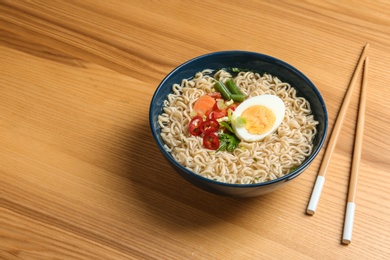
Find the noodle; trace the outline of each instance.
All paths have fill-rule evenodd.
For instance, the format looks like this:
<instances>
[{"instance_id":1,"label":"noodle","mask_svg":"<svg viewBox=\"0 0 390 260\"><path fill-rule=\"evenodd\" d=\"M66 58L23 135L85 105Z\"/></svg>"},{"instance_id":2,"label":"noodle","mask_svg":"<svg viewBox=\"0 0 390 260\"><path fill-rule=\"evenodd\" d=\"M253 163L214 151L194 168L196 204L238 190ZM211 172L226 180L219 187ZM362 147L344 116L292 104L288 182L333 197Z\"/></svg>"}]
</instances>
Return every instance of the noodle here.
<instances>
[{"instance_id":1,"label":"noodle","mask_svg":"<svg viewBox=\"0 0 390 260\"><path fill-rule=\"evenodd\" d=\"M317 123L312 115L310 105L304 97L298 97L295 89L287 83L283 82L269 74L260 75L253 72L241 72L233 79L247 98L265 94L275 95L282 99L286 107L285 116L277 130L260 141L254 142L241 141L239 147L232 152L222 151L213 151L205 149L202 144L202 138L198 136L192 136L188 130L188 125L191 119L191 111L196 100L205 94L211 92L216 78L223 81L232 77L230 73L224 70L217 71L213 77L212 70L205 70L198 73L191 79L185 79L179 84L173 84L172 93L168 95L164 103L162 114L158 117L158 123L161 129L161 136L165 144L165 148L173 156L176 161L188 169L204 177L225 183L246 184L265 182L282 177L298 166L311 154L313 146L312 142L317 132L316 127Z\"/></svg>"}]
</instances>

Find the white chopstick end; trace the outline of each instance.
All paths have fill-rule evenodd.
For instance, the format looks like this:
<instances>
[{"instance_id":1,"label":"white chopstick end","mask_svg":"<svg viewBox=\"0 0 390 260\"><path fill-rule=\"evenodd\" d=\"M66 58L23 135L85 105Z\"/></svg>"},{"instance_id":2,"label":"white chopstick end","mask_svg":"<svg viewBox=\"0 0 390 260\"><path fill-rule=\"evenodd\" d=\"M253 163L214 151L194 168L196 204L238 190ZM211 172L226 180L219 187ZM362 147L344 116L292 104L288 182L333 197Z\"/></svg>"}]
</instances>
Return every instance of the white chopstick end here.
<instances>
[{"instance_id":1,"label":"white chopstick end","mask_svg":"<svg viewBox=\"0 0 390 260\"><path fill-rule=\"evenodd\" d=\"M347 205L345 217L344 227L342 243L345 244L350 244L352 239L352 234L354 218L355 207L355 203L353 202L348 202Z\"/></svg>"},{"instance_id":2,"label":"white chopstick end","mask_svg":"<svg viewBox=\"0 0 390 260\"><path fill-rule=\"evenodd\" d=\"M323 176L317 176L317 177L314 188L313 189L309 203L307 208L306 213L310 215L314 215L317 207L322 190L325 181L325 177Z\"/></svg>"}]
</instances>

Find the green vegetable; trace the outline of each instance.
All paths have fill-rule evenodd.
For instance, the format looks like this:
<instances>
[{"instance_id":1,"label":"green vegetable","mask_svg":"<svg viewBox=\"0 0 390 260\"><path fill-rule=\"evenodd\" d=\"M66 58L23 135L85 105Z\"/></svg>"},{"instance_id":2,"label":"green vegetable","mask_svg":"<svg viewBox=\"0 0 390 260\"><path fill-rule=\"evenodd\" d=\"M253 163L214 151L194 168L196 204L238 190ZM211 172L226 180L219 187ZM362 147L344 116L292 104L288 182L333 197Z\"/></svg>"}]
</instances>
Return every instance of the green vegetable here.
<instances>
[{"instance_id":1,"label":"green vegetable","mask_svg":"<svg viewBox=\"0 0 390 260\"><path fill-rule=\"evenodd\" d=\"M232 100L234 100L236 102L243 102L245 99L245 95L243 94L231 94L230 96Z\"/></svg>"},{"instance_id":2,"label":"green vegetable","mask_svg":"<svg viewBox=\"0 0 390 260\"><path fill-rule=\"evenodd\" d=\"M241 127L245 126L246 123L246 119L240 116L236 116L238 117L234 117L231 119L232 123L234 123L236 127Z\"/></svg>"},{"instance_id":3,"label":"green vegetable","mask_svg":"<svg viewBox=\"0 0 390 260\"><path fill-rule=\"evenodd\" d=\"M219 81L214 84L214 86L215 90L221 93L222 96L224 100L230 100L231 98L230 96L231 94L224 84L222 83L224 82Z\"/></svg>"},{"instance_id":4,"label":"green vegetable","mask_svg":"<svg viewBox=\"0 0 390 260\"><path fill-rule=\"evenodd\" d=\"M240 90L232 78L229 78L225 83L227 87L227 88L231 93L231 99L235 101L236 102L242 102L245 100L245 96Z\"/></svg>"},{"instance_id":5,"label":"green vegetable","mask_svg":"<svg viewBox=\"0 0 390 260\"><path fill-rule=\"evenodd\" d=\"M233 79L232 78L228 79L225 83L225 84L230 92L233 94L238 94L243 95L243 94L235 83Z\"/></svg>"},{"instance_id":6,"label":"green vegetable","mask_svg":"<svg viewBox=\"0 0 390 260\"><path fill-rule=\"evenodd\" d=\"M234 134L230 134L226 133L227 134L223 134L219 135L220 145L220 146L217 151L222 151L227 150L225 151L233 152L235 148L237 148L240 142L240 141Z\"/></svg>"},{"instance_id":7,"label":"green vegetable","mask_svg":"<svg viewBox=\"0 0 390 260\"><path fill-rule=\"evenodd\" d=\"M226 129L232 133L234 133L234 131L229 123L225 121L222 121L219 123L221 127L225 127Z\"/></svg>"},{"instance_id":8,"label":"green vegetable","mask_svg":"<svg viewBox=\"0 0 390 260\"><path fill-rule=\"evenodd\" d=\"M217 152L220 151L225 151L226 150L228 146L228 142L220 142L220 145L218 149L217 148Z\"/></svg>"},{"instance_id":9,"label":"green vegetable","mask_svg":"<svg viewBox=\"0 0 390 260\"><path fill-rule=\"evenodd\" d=\"M228 119L231 120L233 111L232 109L228 109L227 112Z\"/></svg>"},{"instance_id":10,"label":"green vegetable","mask_svg":"<svg viewBox=\"0 0 390 260\"><path fill-rule=\"evenodd\" d=\"M226 149L227 151L231 152L235 151L233 150L238 146L238 142L237 145L235 142L232 142L228 143L228 145Z\"/></svg>"},{"instance_id":11,"label":"green vegetable","mask_svg":"<svg viewBox=\"0 0 390 260\"><path fill-rule=\"evenodd\" d=\"M224 100L232 100L236 102L242 102L245 100L245 96L239 89L234 82L233 78L226 81L226 86L223 82L219 81L214 84L214 87L216 91L220 92Z\"/></svg>"}]
</instances>

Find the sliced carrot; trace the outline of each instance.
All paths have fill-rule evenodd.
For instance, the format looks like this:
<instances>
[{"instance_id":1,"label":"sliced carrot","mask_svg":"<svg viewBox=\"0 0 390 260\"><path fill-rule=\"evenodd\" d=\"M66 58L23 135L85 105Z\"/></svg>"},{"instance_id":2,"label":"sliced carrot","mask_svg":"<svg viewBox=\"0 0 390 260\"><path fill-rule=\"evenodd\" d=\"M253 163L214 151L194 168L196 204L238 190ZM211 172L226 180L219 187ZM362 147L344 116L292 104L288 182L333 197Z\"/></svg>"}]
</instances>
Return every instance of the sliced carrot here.
<instances>
[{"instance_id":1,"label":"sliced carrot","mask_svg":"<svg viewBox=\"0 0 390 260\"><path fill-rule=\"evenodd\" d=\"M216 102L214 98L209 95L205 95L198 98L198 99L195 103L193 109L197 114L201 116L206 115L206 113L212 111L215 103Z\"/></svg>"}]
</instances>

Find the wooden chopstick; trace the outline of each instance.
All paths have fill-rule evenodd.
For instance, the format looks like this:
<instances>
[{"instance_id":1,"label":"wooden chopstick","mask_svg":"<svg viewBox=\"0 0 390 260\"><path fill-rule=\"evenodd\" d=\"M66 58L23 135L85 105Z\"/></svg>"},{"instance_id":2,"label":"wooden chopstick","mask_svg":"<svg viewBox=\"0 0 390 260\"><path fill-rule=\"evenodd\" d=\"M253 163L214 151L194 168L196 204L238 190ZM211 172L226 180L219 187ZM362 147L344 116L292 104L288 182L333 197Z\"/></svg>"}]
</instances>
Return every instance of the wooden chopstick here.
<instances>
[{"instance_id":1,"label":"wooden chopstick","mask_svg":"<svg viewBox=\"0 0 390 260\"><path fill-rule=\"evenodd\" d=\"M368 57L366 57L364 65L363 76L360 98L358 118L356 133L355 137L353 157L350 179L345 217L344 228L342 242L343 244L347 244L351 243L354 218L355 206L356 206L355 201L357 187L357 183L359 170L363 138L363 134L365 114L366 96L367 75L368 65Z\"/></svg>"},{"instance_id":2,"label":"wooden chopstick","mask_svg":"<svg viewBox=\"0 0 390 260\"><path fill-rule=\"evenodd\" d=\"M364 61L366 57L366 53L369 46L368 42L364 47L362 52L357 66L352 77L351 81L349 85L342 104L334 126L326 149L314 187L311 196L306 212L306 213L310 215L314 215L316 211L317 206L322 190L325 181L325 177L330 161L332 155L343 123L346 113L347 108L349 105L354 87L357 79L362 67Z\"/></svg>"}]
</instances>

